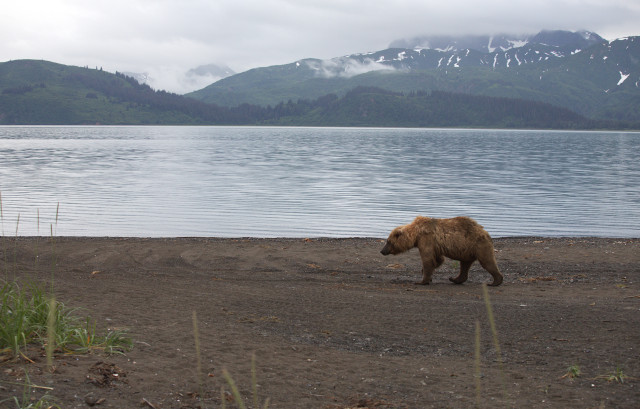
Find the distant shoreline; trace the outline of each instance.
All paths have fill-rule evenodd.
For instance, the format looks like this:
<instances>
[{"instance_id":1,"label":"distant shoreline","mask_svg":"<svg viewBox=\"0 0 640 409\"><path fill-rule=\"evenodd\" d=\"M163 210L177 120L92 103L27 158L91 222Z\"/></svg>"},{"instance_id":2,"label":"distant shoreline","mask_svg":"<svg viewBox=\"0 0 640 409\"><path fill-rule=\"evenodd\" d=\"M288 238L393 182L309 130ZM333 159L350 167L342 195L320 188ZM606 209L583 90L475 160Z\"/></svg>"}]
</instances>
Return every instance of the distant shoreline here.
<instances>
[{"instance_id":1,"label":"distant shoreline","mask_svg":"<svg viewBox=\"0 0 640 409\"><path fill-rule=\"evenodd\" d=\"M386 240L386 236L382 237L357 236L349 237L330 237L332 236L308 237L283 236L275 237L240 236L236 237L206 236L106 236L13 236L5 235L2 239L9 240L15 240L22 241L27 240L44 239L58 241L74 241L85 240L89 241L102 240L115 240L132 241L136 240L147 241L166 241L170 240L181 241L245 241L249 242L254 241L375 241ZM524 235L520 236L491 236L494 241L548 240L553 241L565 241L569 240L580 241L640 240L640 235L631 237L621 236L555 236L533 235Z\"/></svg>"}]
</instances>

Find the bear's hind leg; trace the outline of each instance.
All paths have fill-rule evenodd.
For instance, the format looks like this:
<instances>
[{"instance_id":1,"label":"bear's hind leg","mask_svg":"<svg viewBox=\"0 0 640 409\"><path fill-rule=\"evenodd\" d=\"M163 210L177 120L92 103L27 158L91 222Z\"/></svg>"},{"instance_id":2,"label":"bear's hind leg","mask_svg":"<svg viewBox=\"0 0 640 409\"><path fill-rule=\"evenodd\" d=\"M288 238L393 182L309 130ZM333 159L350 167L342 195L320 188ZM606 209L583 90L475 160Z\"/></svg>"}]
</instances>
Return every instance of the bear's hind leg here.
<instances>
[{"instance_id":1,"label":"bear's hind leg","mask_svg":"<svg viewBox=\"0 0 640 409\"><path fill-rule=\"evenodd\" d=\"M449 278L450 281L456 284L461 284L468 280L468 274L471 266L475 260L471 260L473 261L460 261L460 272L458 276L454 278L452 277Z\"/></svg>"},{"instance_id":2,"label":"bear's hind leg","mask_svg":"<svg viewBox=\"0 0 640 409\"><path fill-rule=\"evenodd\" d=\"M492 283L488 284L490 286L499 286L503 281L503 275L499 270L494 256L489 259L478 259L483 268L489 272L492 275L493 279Z\"/></svg>"}]
</instances>

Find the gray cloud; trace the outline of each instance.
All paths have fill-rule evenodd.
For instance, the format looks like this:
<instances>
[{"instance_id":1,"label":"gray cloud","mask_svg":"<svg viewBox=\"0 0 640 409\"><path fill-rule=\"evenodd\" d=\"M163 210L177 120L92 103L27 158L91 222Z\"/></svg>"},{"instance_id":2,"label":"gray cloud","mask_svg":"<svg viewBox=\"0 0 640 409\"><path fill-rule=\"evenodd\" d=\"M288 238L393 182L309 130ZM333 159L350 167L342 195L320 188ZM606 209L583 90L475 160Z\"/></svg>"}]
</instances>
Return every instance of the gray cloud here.
<instances>
[{"instance_id":1,"label":"gray cloud","mask_svg":"<svg viewBox=\"0 0 640 409\"><path fill-rule=\"evenodd\" d=\"M25 58L44 59L65 64L102 67L108 71L146 72L155 79L154 87L176 92L189 90L182 77L189 69L209 63L224 64L239 72L255 67L289 63L306 58L330 59L343 55L384 49L394 40L434 34L462 34L535 33L543 29L592 30L609 40L630 35L640 35L637 24L640 19L640 3L636 0L489 0L481 2L470 0L373 0L369 2L345 0L114 0L107 2L24 0L4 5L0 18L0 61ZM375 61L352 70L375 68Z\"/></svg>"},{"instance_id":2,"label":"gray cloud","mask_svg":"<svg viewBox=\"0 0 640 409\"><path fill-rule=\"evenodd\" d=\"M324 60L308 60L304 62L308 67L315 71L317 76L325 78L338 77L349 78L361 74L374 71L387 71L391 72L396 71L392 66L386 65L368 58L365 58L362 62L351 59L343 58L334 58L336 59Z\"/></svg>"}]
</instances>

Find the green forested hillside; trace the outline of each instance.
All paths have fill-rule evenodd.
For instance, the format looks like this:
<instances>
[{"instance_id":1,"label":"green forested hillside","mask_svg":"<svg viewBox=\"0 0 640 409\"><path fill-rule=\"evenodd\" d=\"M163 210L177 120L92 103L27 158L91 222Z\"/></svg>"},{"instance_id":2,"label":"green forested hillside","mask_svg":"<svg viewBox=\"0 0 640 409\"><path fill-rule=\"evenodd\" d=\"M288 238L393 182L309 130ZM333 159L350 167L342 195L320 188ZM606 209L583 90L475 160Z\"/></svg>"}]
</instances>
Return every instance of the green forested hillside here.
<instances>
[{"instance_id":1,"label":"green forested hillside","mask_svg":"<svg viewBox=\"0 0 640 409\"><path fill-rule=\"evenodd\" d=\"M405 93L388 91L375 87L358 87L345 91L344 95L329 94L313 99L302 99L265 106L242 104L236 107L224 107L153 89L119 73L113 74L97 69L67 66L45 61L22 60L0 63L0 124L75 124L246 125L350 126L457 127L529 128L586 129L602 128L617 129L640 128L637 121L622 121L592 120L566 109L540 102L509 98L467 95L462 93L438 91Z\"/></svg>"},{"instance_id":2,"label":"green forested hillside","mask_svg":"<svg viewBox=\"0 0 640 409\"><path fill-rule=\"evenodd\" d=\"M145 98L158 95L147 86L141 85L134 80L119 74L113 74L98 69L82 68L35 60L18 60L0 64L0 123L7 124L144 124L193 123L194 119L189 115L170 108L160 109ZM170 98L164 98L166 106Z\"/></svg>"},{"instance_id":3,"label":"green forested hillside","mask_svg":"<svg viewBox=\"0 0 640 409\"><path fill-rule=\"evenodd\" d=\"M530 128L584 129L608 125L604 123L598 123L568 110L554 107L543 103L505 98L474 96L438 91L427 93L411 93L407 95L385 91L375 88L360 87L348 92L343 98L334 97L330 102L330 97L325 97L325 103L319 103L313 108L302 114L279 118L280 123L289 120L291 124L315 126L330 123L336 126L362 126L465 127Z\"/></svg>"}]
</instances>

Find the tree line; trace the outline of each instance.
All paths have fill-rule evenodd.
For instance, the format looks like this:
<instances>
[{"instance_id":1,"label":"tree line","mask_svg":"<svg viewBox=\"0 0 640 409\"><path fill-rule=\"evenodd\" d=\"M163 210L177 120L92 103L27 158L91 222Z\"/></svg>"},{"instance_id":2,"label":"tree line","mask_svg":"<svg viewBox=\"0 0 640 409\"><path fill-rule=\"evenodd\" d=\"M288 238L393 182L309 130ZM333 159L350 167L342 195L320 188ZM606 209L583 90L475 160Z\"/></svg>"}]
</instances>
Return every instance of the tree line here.
<instances>
[{"instance_id":1,"label":"tree line","mask_svg":"<svg viewBox=\"0 0 640 409\"><path fill-rule=\"evenodd\" d=\"M219 106L161 90L155 90L122 73L111 74L102 71L84 70L67 71L62 82L70 89L84 89L85 98L95 100L101 98L106 99L105 112L108 105L123 104L135 119L136 110L145 113L144 119L139 122L123 118L124 122L158 124L259 125L324 126L394 126L417 127L486 127L509 128L571 129L613 128L617 129L638 128L638 124L608 121L594 121L569 110L541 102L519 99L483 96L441 91L394 92L374 87L357 87L343 95L329 94L313 100L304 99L284 101L274 106L264 106L244 104L234 107ZM52 118L41 111L49 109L64 123L64 113L60 112L60 106L68 107L68 112L83 101L62 101L58 104L32 104L41 110L23 108L21 113L11 112L10 98L23 98L37 89L48 88L45 83L3 89L1 97L6 100L0 104L0 123L37 123L35 116ZM91 117L76 118L69 114L69 121L108 124L113 120L102 116L98 109ZM61 94L55 98L66 98Z\"/></svg>"}]
</instances>

